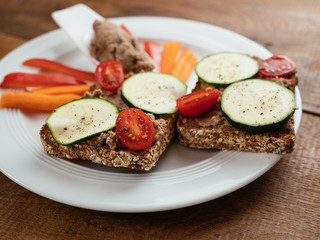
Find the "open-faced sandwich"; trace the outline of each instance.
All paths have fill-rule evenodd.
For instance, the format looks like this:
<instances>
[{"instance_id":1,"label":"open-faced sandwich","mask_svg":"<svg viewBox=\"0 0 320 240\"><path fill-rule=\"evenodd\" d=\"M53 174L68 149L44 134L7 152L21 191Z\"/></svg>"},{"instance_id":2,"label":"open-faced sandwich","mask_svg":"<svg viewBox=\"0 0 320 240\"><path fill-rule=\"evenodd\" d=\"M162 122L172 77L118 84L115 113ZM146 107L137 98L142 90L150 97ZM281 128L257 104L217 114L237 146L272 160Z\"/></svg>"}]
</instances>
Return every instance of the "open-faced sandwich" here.
<instances>
[{"instance_id":1,"label":"open-faced sandwich","mask_svg":"<svg viewBox=\"0 0 320 240\"><path fill-rule=\"evenodd\" d=\"M55 109L47 119L40 132L41 139L45 152L50 155L66 159L74 159L91 160L92 162L114 167L122 167L147 171L151 170L172 139L176 131L176 122L177 116L176 99L186 94L186 85L176 77L166 74L150 72L153 66L144 55L136 39L128 34L120 27L107 21L96 21L94 24L95 36L91 44L91 53L102 63L96 68L95 76L99 84L93 84L81 99L70 102Z\"/></svg>"},{"instance_id":2,"label":"open-faced sandwich","mask_svg":"<svg viewBox=\"0 0 320 240\"><path fill-rule=\"evenodd\" d=\"M293 114L296 108L294 92L297 81L297 74L294 62L283 56L274 56L268 59L264 60L242 54L226 52L222 52L205 57L197 63L195 70L199 78L191 98L185 97L181 101L179 110L187 112L180 116L177 123L177 128L181 144L192 148L230 150L275 153L292 153L295 143L294 119ZM220 98L212 97L217 103L206 112L193 115L194 109L201 109L201 107L195 107L197 102L203 102L202 108L210 104L205 102L205 91L211 96L218 93L209 93L210 88L217 88L220 93ZM214 102L210 101L213 106Z\"/></svg>"},{"instance_id":3,"label":"open-faced sandwich","mask_svg":"<svg viewBox=\"0 0 320 240\"><path fill-rule=\"evenodd\" d=\"M111 92L102 88L98 85L93 85L89 91L79 100L72 101L58 108L50 115L40 131L40 136L45 151L50 155L67 159L82 159L109 166L118 167L123 167L148 171L153 167L174 136L176 127L175 125L177 116L176 111L175 100L186 93L186 85L173 76L159 73L146 72L133 75L124 81L121 90Z\"/></svg>"}]
</instances>

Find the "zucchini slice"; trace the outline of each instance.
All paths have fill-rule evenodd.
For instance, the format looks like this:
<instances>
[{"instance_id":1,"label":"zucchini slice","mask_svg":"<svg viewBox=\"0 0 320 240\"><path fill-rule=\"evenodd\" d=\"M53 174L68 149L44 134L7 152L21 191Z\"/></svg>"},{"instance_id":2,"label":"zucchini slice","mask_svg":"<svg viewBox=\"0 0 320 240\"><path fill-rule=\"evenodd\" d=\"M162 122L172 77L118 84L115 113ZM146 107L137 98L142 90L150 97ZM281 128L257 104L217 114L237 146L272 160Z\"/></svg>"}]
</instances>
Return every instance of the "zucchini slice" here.
<instances>
[{"instance_id":1,"label":"zucchini slice","mask_svg":"<svg viewBox=\"0 0 320 240\"><path fill-rule=\"evenodd\" d=\"M113 104L105 99L97 98L84 98L82 99L78 99L62 105L53 111L46 120L46 124L47 124L55 141L63 145L71 145L95 136L110 129L114 128L118 114L119 114L118 108Z\"/></svg>"},{"instance_id":2,"label":"zucchini slice","mask_svg":"<svg viewBox=\"0 0 320 240\"><path fill-rule=\"evenodd\" d=\"M176 99L186 94L187 86L180 80L172 75L160 73L153 72L137 73L124 81L121 88L122 98L129 106L138 108L144 111L156 114L169 114L173 113L177 111L176 103Z\"/></svg>"},{"instance_id":3,"label":"zucchini slice","mask_svg":"<svg viewBox=\"0 0 320 240\"><path fill-rule=\"evenodd\" d=\"M247 55L239 53L226 52L222 52L207 56L198 62L195 68L195 72L199 78L208 83L218 86L222 86L224 87L234 82L254 77L258 73L259 67L258 61L251 57Z\"/></svg>"},{"instance_id":4,"label":"zucchini slice","mask_svg":"<svg viewBox=\"0 0 320 240\"><path fill-rule=\"evenodd\" d=\"M227 87L223 92L221 99L221 110L231 125L232 125L240 130L246 131L250 133L257 133L275 130L283 125L294 112L296 108L294 93L283 86L272 81L259 79L251 79L234 83Z\"/></svg>"}]
</instances>

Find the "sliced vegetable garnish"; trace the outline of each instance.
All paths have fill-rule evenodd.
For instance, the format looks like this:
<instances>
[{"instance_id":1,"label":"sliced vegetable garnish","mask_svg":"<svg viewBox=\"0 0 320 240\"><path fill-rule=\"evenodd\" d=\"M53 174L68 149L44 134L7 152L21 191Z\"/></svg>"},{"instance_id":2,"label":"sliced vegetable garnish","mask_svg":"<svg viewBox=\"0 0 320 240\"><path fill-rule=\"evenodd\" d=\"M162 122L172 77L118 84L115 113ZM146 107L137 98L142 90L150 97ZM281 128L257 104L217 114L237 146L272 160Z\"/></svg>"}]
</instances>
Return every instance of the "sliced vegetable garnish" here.
<instances>
[{"instance_id":1,"label":"sliced vegetable garnish","mask_svg":"<svg viewBox=\"0 0 320 240\"><path fill-rule=\"evenodd\" d=\"M161 57L162 51L160 44L156 42L147 40L147 41L144 42L144 48L145 52L149 55L153 62L157 71L159 72L160 70Z\"/></svg>"},{"instance_id":2,"label":"sliced vegetable garnish","mask_svg":"<svg viewBox=\"0 0 320 240\"><path fill-rule=\"evenodd\" d=\"M199 78L208 83L219 86L226 86L234 82L246 79L251 78L257 74L259 65L257 60L245 54L229 52L220 52L208 56L200 60L195 67L195 71Z\"/></svg>"},{"instance_id":3,"label":"sliced vegetable garnish","mask_svg":"<svg viewBox=\"0 0 320 240\"><path fill-rule=\"evenodd\" d=\"M171 74L177 77L184 82L187 80L195 65L197 61L197 57L191 52L187 49L184 49L181 53L176 62L171 72Z\"/></svg>"},{"instance_id":4,"label":"sliced vegetable garnish","mask_svg":"<svg viewBox=\"0 0 320 240\"><path fill-rule=\"evenodd\" d=\"M120 62L113 60L108 60L100 63L97 67L95 73L95 77L97 81L100 85L103 88L109 91L113 92L120 88L124 80L124 77L123 68Z\"/></svg>"},{"instance_id":5,"label":"sliced vegetable garnish","mask_svg":"<svg viewBox=\"0 0 320 240\"><path fill-rule=\"evenodd\" d=\"M67 66L56 61L40 58L33 58L27 60L23 62L23 65L28 66L37 67L48 70L62 73L82 79L87 80L92 82L96 82L94 75L92 72L84 71Z\"/></svg>"},{"instance_id":6,"label":"sliced vegetable garnish","mask_svg":"<svg viewBox=\"0 0 320 240\"><path fill-rule=\"evenodd\" d=\"M0 88L15 88L38 87L44 87L64 85L74 85L85 84L85 82L81 80L71 76L62 75L58 74L46 74L32 73L28 73L14 72L16 73L11 73L6 75L3 80L4 81L0 84Z\"/></svg>"},{"instance_id":7,"label":"sliced vegetable garnish","mask_svg":"<svg viewBox=\"0 0 320 240\"><path fill-rule=\"evenodd\" d=\"M169 114L173 113L177 111L176 104L176 99L186 94L186 85L179 79L172 75L153 72L146 72L142 73L136 74L125 80L121 88L122 98L128 105L156 114Z\"/></svg>"},{"instance_id":8,"label":"sliced vegetable garnish","mask_svg":"<svg viewBox=\"0 0 320 240\"><path fill-rule=\"evenodd\" d=\"M221 109L230 124L241 130L253 133L257 133L275 130L284 124L295 110L296 106L294 93L283 86L272 81L259 79L249 79L232 84L224 89L221 99Z\"/></svg>"},{"instance_id":9,"label":"sliced vegetable garnish","mask_svg":"<svg viewBox=\"0 0 320 240\"><path fill-rule=\"evenodd\" d=\"M39 94L27 92L3 92L1 96L1 108L18 108L27 110L46 111L52 111L59 106L66 103L79 98L80 96L76 94L71 94L51 95Z\"/></svg>"},{"instance_id":10,"label":"sliced vegetable garnish","mask_svg":"<svg viewBox=\"0 0 320 240\"><path fill-rule=\"evenodd\" d=\"M289 75L295 71L296 67L295 63L289 58L285 56L277 55L275 55L263 61L259 64L259 73L264 77L284 77L288 75Z\"/></svg>"},{"instance_id":11,"label":"sliced vegetable garnish","mask_svg":"<svg viewBox=\"0 0 320 240\"><path fill-rule=\"evenodd\" d=\"M63 105L55 109L46 120L46 122L50 130L55 141L63 145L70 145L90 138L114 128L119 113L117 107L107 100L100 98L82 98Z\"/></svg>"},{"instance_id":12,"label":"sliced vegetable garnish","mask_svg":"<svg viewBox=\"0 0 320 240\"><path fill-rule=\"evenodd\" d=\"M148 115L139 109L134 108L130 108L121 112L118 117L116 121L116 132L119 139L124 145L131 149L136 150L142 150L149 147L153 143L155 136L155 131L154 126Z\"/></svg>"},{"instance_id":13,"label":"sliced vegetable garnish","mask_svg":"<svg viewBox=\"0 0 320 240\"><path fill-rule=\"evenodd\" d=\"M181 44L180 42L165 42L163 46L162 56L161 59L160 72L170 74L174 66L176 58L178 54Z\"/></svg>"},{"instance_id":14,"label":"sliced vegetable garnish","mask_svg":"<svg viewBox=\"0 0 320 240\"><path fill-rule=\"evenodd\" d=\"M82 95L87 91L89 90L90 86L87 84L82 84L84 85L65 86L50 87L33 89L31 92L41 94L57 95L60 94L77 94Z\"/></svg>"},{"instance_id":15,"label":"sliced vegetable garnish","mask_svg":"<svg viewBox=\"0 0 320 240\"><path fill-rule=\"evenodd\" d=\"M207 89L196 91L186 95L180 98L176 101L179 112L183 115L189 117L195 117L200 115L206 112L215 105L219 97L219 92L217 89L213 88L207 88Z\"/></svg>"}]
</instances>

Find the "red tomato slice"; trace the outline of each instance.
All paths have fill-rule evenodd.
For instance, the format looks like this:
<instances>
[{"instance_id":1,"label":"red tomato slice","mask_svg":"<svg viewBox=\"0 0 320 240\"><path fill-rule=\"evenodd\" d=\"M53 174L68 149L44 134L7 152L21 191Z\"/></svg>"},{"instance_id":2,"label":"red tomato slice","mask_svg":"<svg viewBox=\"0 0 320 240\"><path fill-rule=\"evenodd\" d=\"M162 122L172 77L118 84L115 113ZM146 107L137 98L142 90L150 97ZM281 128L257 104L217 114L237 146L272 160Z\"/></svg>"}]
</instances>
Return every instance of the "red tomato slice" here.
<instances>
[{"instance_id":1,"label":"red tomato slice","mask_svg":"<svg viewBox=\"0 0 320 240\"><path fill-rule=\"evenodd\" d=\"M186 95L178 99L177 98L176 104L177 102L177 107L181 114L188 117L195 117L200 115L208 111L217 101L219 97L219 91L216 89L212 88L208 88L206 89L197 91Z\"/></svg>"},{"instance_id":2,"label":"red tomato slice","mask_svg":"<svg viewBox=\"0 0 320 240\"><path fill-rule=\"evenodd\" d=\"M294 72L296 68L295 64L292 60L285 56L277 55L275 55L263 61L259 64L259 73L264 77L284 77Z\"/></svg>"},{"instance_id":3,"label":"red tomato slice","mask_svg":"<svg viewBox=\"0 0 320 240\"><path fill-rule=\"evenodd\" d=\"M95 71L95 78L102 88L107 90L113 92L120 88L124 80L124 76L122 64L117 61L113 60L107 60L109 61L104 61L100 63L97 67Z\"/></svg>"},{"instance_id":4,"label":"red tomato slice","mask_svg":"<svg viewBox=\"0 0 320 240\"><path fill-rule=\"evenodd\" d=\"M116 132L119 140L126 146L131 149L136 150L142 150L148 147L153 143L155 136L155 131L154 126L152 122L146 113L139 109L134 108L130 108L120 112L116 121Z\"/></svg>"}]
</instances>

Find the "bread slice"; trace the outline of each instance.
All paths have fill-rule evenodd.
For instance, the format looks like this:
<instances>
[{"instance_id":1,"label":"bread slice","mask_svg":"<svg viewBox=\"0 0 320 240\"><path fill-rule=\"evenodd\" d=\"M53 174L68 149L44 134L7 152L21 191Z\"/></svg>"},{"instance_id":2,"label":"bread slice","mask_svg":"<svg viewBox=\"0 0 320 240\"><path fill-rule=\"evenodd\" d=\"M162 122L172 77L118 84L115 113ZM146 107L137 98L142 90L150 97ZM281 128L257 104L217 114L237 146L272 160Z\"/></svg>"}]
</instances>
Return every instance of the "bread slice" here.
<instances>
[{"instance_id":1,"label":"bread slice","mask_svg":"<svg viewBox=\"0 0 320 240\"><path fill-rule=\"evenodd\" d=\"M179 136L180 143L185 146L192 148L201 149L235 150L238 151L263 152L281 154L293 152L295 141L294 119L293 115L281 128L275 131L257 134L251 134L244 131L241 131L231 125L223 115L220 106L220 101L215 106L206 113L198 117L192 118L185 117L180 115L177 122L177 129ZM297 74L296 72L285 78L269 78L269 79L282 85L294 92L295 87L298 81ZM199 79L194 90L194 91L207 88L212 86ZM219 88L221 94L224 88ZM262 78L262 76L258 76L257 78Z\"/></svg>"},{"instance_id":2,"label":"bread slice","mask_svg":"<svg viewBox=\"0 0 320 240\"><path fill-rule=\"evenodd\" d=\"M101 164L112 167L121 167L141 170L145 172L150 171L155 165L161 155L165 150L175 134L175 126L177 115L169 115L155 116L151 114L148 114L155 127L155 141L149 148L139 151L131 150L120 143L117 138L115 131L111 130L87 141L69 146L65 146L57 143L54 140L47 125L43 125L40 131L40 138L45 152L49 155L65 159L74 159L89 160L95 163ZM93 85L91 88L83 97L98 97L107 99L117 105L120 111L128 108L121 99L119 92L112 93L102 89L97 85Z\"/></svg>"}]
</instances>

